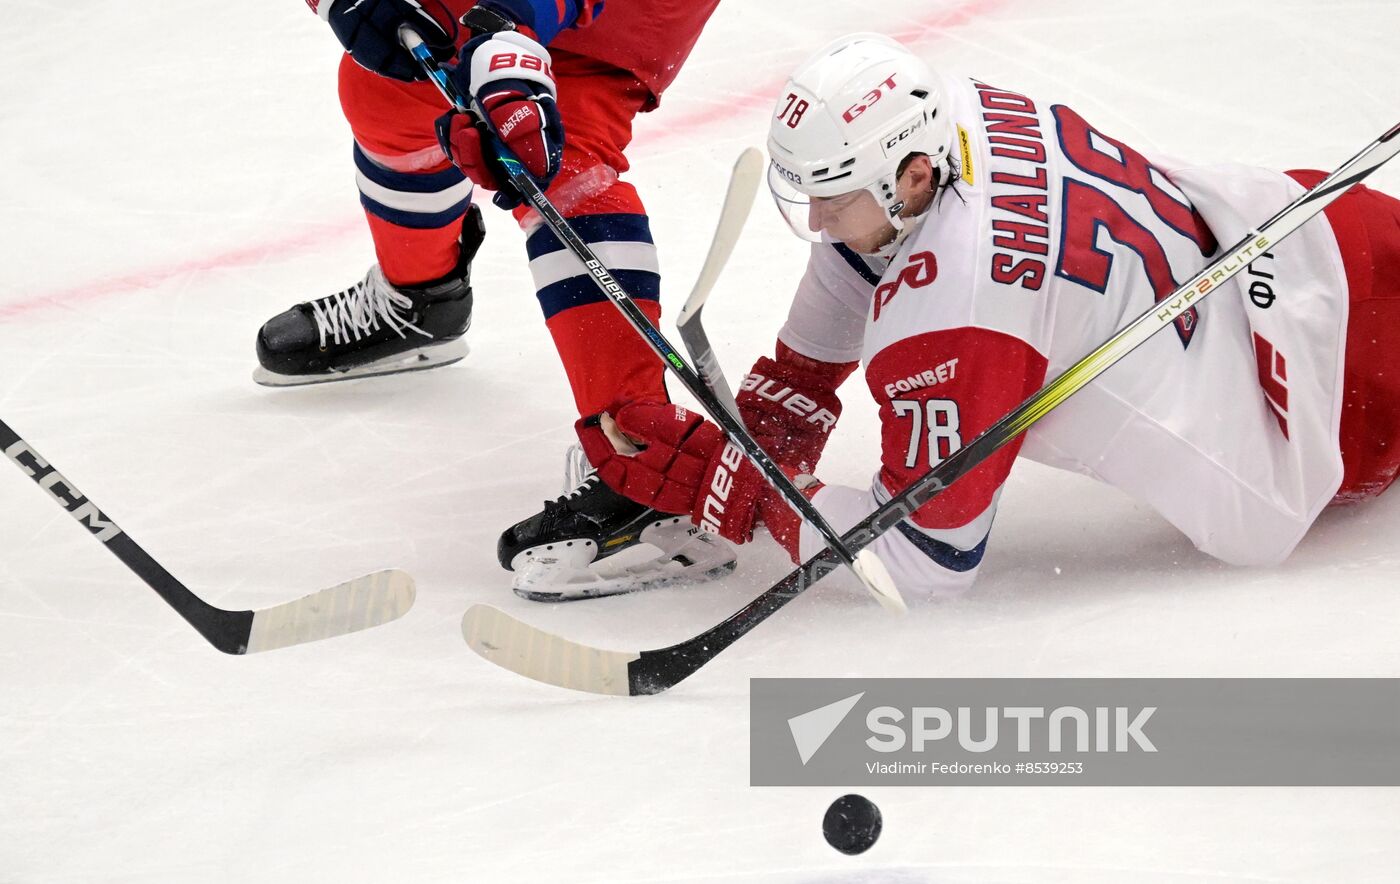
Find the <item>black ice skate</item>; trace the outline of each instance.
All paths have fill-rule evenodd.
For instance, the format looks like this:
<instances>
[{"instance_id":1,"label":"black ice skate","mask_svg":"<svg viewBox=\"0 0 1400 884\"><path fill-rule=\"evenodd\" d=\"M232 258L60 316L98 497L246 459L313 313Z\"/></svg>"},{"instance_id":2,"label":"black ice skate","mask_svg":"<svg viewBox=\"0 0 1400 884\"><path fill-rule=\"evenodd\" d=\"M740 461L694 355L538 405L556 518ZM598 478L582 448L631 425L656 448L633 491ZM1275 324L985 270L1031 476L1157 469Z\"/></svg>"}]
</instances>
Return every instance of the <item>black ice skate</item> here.
<instances>
[{"instance_id":1,"label":"black ice skate","mask_svg":"<svg viewBox=\"0 0 1400 884\"><path fill-rule=\"evenodd\" d=\"M543 511L505 530L498 543L498 557L503 567L516 573L511 587L518 596L535 601L564 601L613 595L721 577L735 569L735 555L730 544L693 526L688 517L665 514L633 502L609 489L595 474L590 474L572 491L544 505ZM644 543L661 550L661 556L626 566L616 561L610 571L589 567L598 562Z\"/></svg>"},{"instance_id":2,"label":"black ice skate","mask_svg":"<svg viewBox=\"0 0 1400 884\"><path fill-rule=\"evenodd\" d=\"M393 287L376 264L361 282L335 295L299 304L268 321L257 335L257 353L260 366L254 373L255 382L269 386L300 385L419 370L450 364L462 359L468 350L464 335L470 324L472 305L469 267L485 235L480 212L473 204L464 218L459 265L443 278L416 286Z\"/></svg>"}]
</instances>

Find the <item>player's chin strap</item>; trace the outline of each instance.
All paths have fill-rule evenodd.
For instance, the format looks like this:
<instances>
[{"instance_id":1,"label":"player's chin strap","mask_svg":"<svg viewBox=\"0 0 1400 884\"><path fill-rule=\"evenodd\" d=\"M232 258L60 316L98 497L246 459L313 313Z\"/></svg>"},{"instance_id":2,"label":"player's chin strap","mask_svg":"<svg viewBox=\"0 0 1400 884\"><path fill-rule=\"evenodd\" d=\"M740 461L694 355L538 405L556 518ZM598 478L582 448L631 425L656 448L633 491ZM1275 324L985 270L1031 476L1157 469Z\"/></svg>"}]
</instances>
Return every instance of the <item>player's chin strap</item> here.
<instances>
[{"instance_id":1,"label":"player's chin strap","mask_svg":"<svg viewBox=\"0 0 1400 884\"><path fill-rule=\"evenodd\" d=\"M892 206L889 222L895 229L895 236L891 241L874 252L872 256L886 260L892 259L904 241L920 224L937 202L940 192L951 184L955 177L950 156L945 156L934 169L937 178L932 187L933 197L923 211L907 217L901 217L899 213L903 209L904 203L899 202Z\"/></svg>"}]
</instances>

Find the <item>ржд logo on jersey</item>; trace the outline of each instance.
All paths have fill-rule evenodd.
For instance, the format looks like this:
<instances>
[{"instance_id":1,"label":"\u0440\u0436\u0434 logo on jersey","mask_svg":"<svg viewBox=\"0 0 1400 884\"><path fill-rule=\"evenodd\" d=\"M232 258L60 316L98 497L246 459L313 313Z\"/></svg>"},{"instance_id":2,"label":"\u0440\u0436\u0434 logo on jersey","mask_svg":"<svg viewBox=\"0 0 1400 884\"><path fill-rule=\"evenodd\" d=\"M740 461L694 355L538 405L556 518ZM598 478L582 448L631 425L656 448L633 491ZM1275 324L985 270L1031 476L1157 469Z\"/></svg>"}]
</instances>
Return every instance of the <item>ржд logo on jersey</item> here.
<instances>
[{"instance_id":1,"label":"\u0440\u0436\u0434 logo on jersey","mask_svg":"<svg viewBox=\"0 0 1400 884\"><path fill-rule=\"evenodd\" d=\"M1290 438L1287 416L1289 405L1287 382L1287 367L1285 357L1269 342L1255 331L1253 338L1259 382L1265 396L1267 405L1274 416L1285 439Z\"/></svg>"},{"instance_id":2,"label":"\u0440\u0436\u0434 logo on jersey","mask_svg":"<svg viewBox=\"0 0 1400 884\"><path fill-rule=\"evenodd\" d=\"M911 288L919 288L931 284L937 276L937 262L933 252L923 251L911 255L908 264L902 268L896 278L892 281L881 285L875 289L873 299L873 321L878 321L882 311L906 285Z\"/></svg>"}]
</instances>

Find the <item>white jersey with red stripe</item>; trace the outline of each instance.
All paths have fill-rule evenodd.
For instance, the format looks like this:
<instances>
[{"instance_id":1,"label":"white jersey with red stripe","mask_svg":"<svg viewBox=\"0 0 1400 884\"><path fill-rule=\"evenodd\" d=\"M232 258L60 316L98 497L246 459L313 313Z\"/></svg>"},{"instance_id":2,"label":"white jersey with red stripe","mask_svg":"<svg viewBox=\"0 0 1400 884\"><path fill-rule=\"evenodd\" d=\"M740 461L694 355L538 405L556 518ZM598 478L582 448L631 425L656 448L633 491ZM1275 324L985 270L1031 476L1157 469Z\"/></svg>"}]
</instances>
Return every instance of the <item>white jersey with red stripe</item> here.
<instances>
[{"instance_id":1,"label":"white jersey with red stripe","mask_svg":"<svg viewBox=\"0 0 1400 884\"><path fill-rule=\"evenodd\" d=\"M869 490L825 486L814 499L837 528L844 529L991 424L1206 265L1222 244L1228 247L1303 191L1283 173L1236 165L1197 167L1145 156L1087 124L1075 111L971 80L948 81L943 105L954 121L954 187L944 189L887 265L830 242L816 244L780 340L801 354L830 362L861 360L882 421L882 465ZM1100 479L1151 505L1205 552L1234 564L1275 563L1288 555L1340 484L1339 421L1348 289L1331 227L1319 217L1160 333L883 538L876 547L903 588L958 591L974 580L1003 483L1018 455ZM808 527L801 540L804 558L822 547ZM1074 501L1053 501L1055 509L1072 514Z\"/></svg>"}]
</instances>

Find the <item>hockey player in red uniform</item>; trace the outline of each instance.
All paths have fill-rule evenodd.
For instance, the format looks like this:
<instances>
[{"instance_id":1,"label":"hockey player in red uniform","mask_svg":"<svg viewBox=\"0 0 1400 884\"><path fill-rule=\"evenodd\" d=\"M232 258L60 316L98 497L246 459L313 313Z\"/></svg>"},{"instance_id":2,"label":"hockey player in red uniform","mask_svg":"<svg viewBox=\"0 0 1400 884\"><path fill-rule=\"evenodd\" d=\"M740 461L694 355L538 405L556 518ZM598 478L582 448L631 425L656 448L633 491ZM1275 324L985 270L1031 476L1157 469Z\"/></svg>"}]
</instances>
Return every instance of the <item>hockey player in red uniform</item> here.
<instances>
[{"instance_id":1,"label":"hockey player in red uniform","mask_svg":"<svg viewBox=\"0 0 1400 884\"><path fill-rule=\"evenodd\" d=\"M457 60L450 73L461 92L480 98L491 118L487 127L517 154L553 200L653 319L659 316L659 273L644 206L634 188L622 180L634 114L654 109L719 0L692 3L613 0L601 18L598 0L308 0L348 49L339 72L341 104L353 131L356 177L378 260L365 279L339 294L297 306L264 325L258 337L259 381L274 385L310 383L430 367L461 359L465 352L464 333L470 320L469 265L482 236L478 213L470 210L474 183L497 191L495 201L515 214L528 230L527 250L542 307L582 414L595 411L620 394L663 397L661 364L590 284L579 266L549 256L563 250L549 231L531 219L482 148L480 133L464 115L452 114L398 39L401 26L414 28L444 64ZM609 359L597 358L594 343L610 339Z\"/></svg>"},{"instance_id":2,"label":"hockey player in red uniform","mask_svg":"<svg viewBox=\"0 0 1400 884\"><path fill-rule=\"evenodd\" d=\"M1240 165L1202 167L1144 154L1094 127L1071 108L972 79L941 79L902 46L876 34L859 34L829 45L796 70L777 102L770 130L770 189L795 232L812 243L809 264L772 357L759 359L738 396L744 422L838 530L846 530L1207 264L1221 243L1232 243L1323 176L1316 172L1279 173ZM1285 559L1327 503L1373 497L1390 485L1400 467L1400 201L1359 185L1171 328L1159 334L872 545L907 594L954 594L971 586L983 558L1002 486L1017 455L1098 478L1148 503L1206 553L1235 564L1272 564ZM631 498L663 511L690 514L698 525L741 543L762 523L797 561L823 546L709 422L674 405L623 401L578 424L584 448L603 480ZM841 409L836 387L861 364L883 426L881 463L867 489L824 485L811 476Z\"/></svg>"},{"instance_id":3,"label":"hockey player in red uniform","mask_svg":"<svg viewBox=\"0 0 1400 884\"><path fill-rule=\"evenodd\" d=\"M634 115L656 108L719 0L606 0L552 0L307 0L347 49L339 70L340 102L352 129L356 177L378 261L360 282L338 293L294 306L266 323L257 335L258 381L266 385L295 385L430 368L462 359L473 303L468 271L484 234L480 212L473 204L474 185L495 191L494 203L511 211L527 232L526 250L541 306L581 415L597 412L617 400L666 401L662 364L594 285L582 266L509 186L488 142L499 139L514 153L654 323L660 318L660 274L645 207L634 188L623 180ZM699 544L711 565L733 557L727 548L682 530L660 537L677 520L663 519L593 481L549 506L548 517L513 526L501 540L502 565L563 532L589 535L610 553L646 539L671 551ZM405 25L420 34L462 94L476 97L491 119L480 123L450 110L398 37Z\"/></svg>"}]
</instances>

